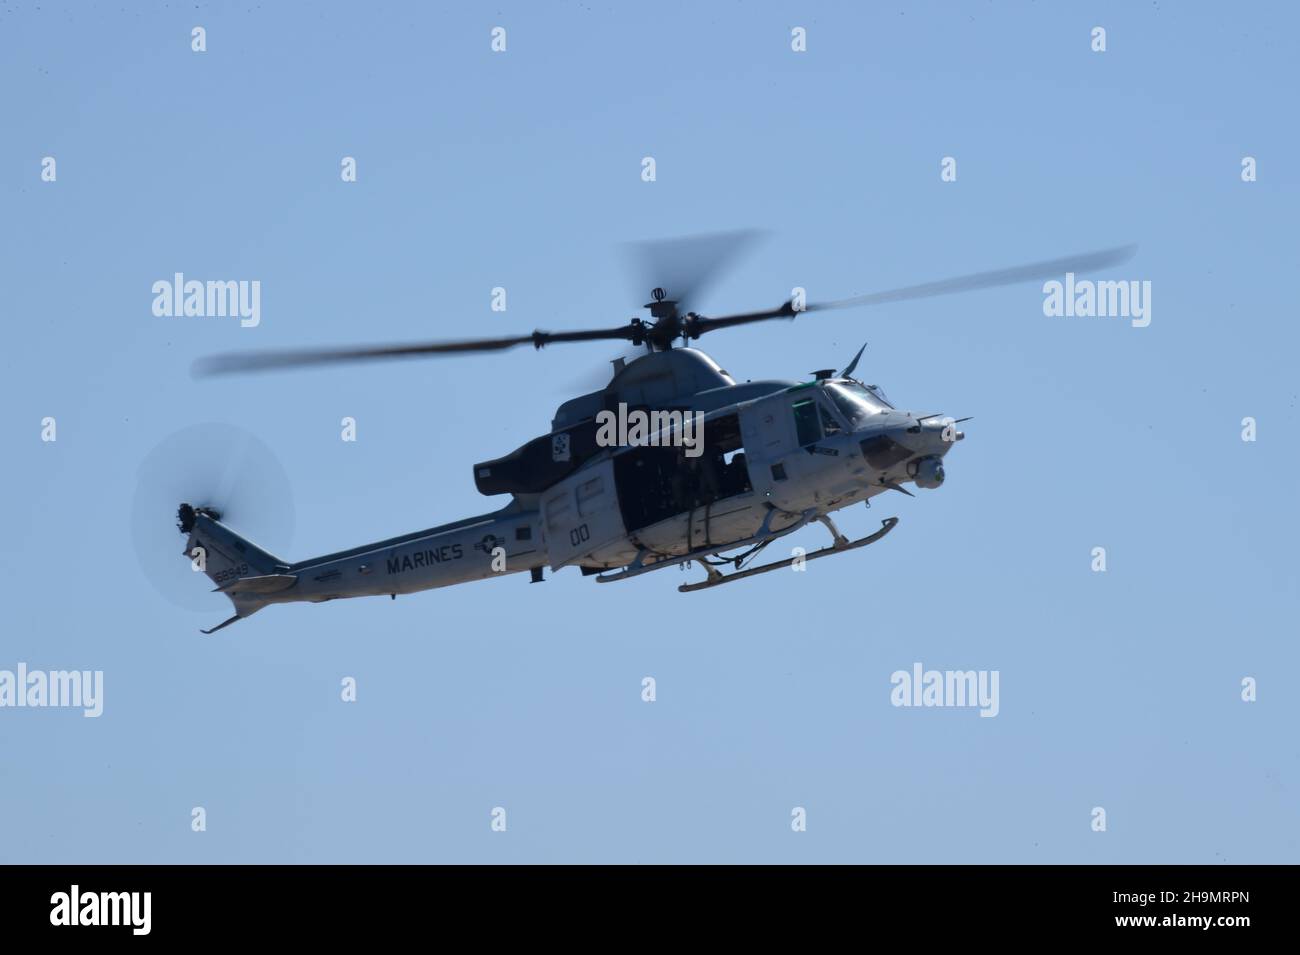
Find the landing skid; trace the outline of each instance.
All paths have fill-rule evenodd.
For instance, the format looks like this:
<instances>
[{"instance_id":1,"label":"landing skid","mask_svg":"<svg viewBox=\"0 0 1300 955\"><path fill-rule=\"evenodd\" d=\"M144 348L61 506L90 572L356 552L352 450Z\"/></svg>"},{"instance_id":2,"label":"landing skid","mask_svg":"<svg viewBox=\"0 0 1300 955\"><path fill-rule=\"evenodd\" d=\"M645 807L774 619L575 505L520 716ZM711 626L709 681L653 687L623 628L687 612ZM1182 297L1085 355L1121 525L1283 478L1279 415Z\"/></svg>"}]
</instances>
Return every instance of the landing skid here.
<instances>
[{"instance_id":1,"label":"landing skid","mask_svg":"<svg viewBox=\"0 0 1300 955\"><path fill-rule=\"evenodd\" d=\"M623 569L599 575L595 579L600 584L629 578L652 571L683 564L696 559L704 560L718 553L718 546L700 548L685 554L675 556L654 554L643 547L639 549L635 559ZM725 544L726 549L748 546L760 548L776 539L793 533L814 520L821 520L813 509L806 510L790 525L778 531L770 530L773 519L779 512L794 519L795 515L769 508L757 533L753 537ZM757 550L750 550L750 556Z\"/></svg>"},{"instance_id":2,"label":"landing skid","mask_svg":"<svg viewBox=\"0 0 1300 955\"><path fill-rule=\"evenodd\" d=\"M706 589L791 566L798 560L809 561L832 554L845 552L865 546L881 539L897 525L899 518L891 517L882 521L882 528L869 536L851 542L842 535L828 517L818 518L831 531L834 541L831 545L801 556L773 562L756 567L735 571L725 575L706 562L701 564L708 575L706 580L696 583L679 585L678 591L683 592L692 592Z\"/></svg>"}]
</instances>

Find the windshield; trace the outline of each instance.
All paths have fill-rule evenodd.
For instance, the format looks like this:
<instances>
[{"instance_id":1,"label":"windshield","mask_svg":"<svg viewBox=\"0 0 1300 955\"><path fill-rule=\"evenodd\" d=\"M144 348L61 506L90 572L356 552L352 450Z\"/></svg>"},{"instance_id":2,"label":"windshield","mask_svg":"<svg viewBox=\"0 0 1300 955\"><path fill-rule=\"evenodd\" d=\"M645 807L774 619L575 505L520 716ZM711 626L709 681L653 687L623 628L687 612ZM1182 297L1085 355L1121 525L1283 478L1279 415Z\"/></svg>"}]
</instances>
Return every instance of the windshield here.
<instances>
[{"instance_id":1,"label":"windshield","mask_svg":"<svg viewBox=\"0 0 1300 955\"><path fill-rule=\"evenodd\" d=\"M863 423L872 416L886 412L889 408L882 400L866 388L855 382L841 382L826 385L824 389L844 416L856 427Z\"/></svg>"}]
</instances>

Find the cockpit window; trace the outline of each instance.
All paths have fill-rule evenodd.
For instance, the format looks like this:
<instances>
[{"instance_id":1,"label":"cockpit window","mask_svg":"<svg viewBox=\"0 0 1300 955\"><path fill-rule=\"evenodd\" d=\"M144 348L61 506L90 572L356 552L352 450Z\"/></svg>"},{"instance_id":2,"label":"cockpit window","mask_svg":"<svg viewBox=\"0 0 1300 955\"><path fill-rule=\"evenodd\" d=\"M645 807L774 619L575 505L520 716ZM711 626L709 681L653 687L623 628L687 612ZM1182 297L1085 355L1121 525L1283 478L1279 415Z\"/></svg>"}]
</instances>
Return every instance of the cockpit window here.
<instances>
[{"instance_id":1,"label":"cockpit window","mask_svg":"<svg viewBox=\"0 0 1300 955\"><path fill-rule=\"evenodd\" d=\"M824 390L844 416L856 427L864 423L872 417L888 410L890 406L875 394L856 382L841 382L826 385Z\"/></svg>"},{"instance_id":2,"label":"cockpit window","mask_svg":"<svg viewBox=\"0 0 1300 955\"><path fill-rule=\"evenodd\" d=\"M830 437L837 434L841 434L844 430L824 402L819 402L818 404L823 432L825 437Z\"/></svg>"},{"instance_id":3,"label":"cockpit window","mask_svg":"<svg viewBox=\"0 0 1300 955\"><path fill-rule=\"evenodd\" d=\"M896 407L885 394L878 384L865 385L866 389L876 400L887 408L892 409Z\"/></svg>"}]
</instances>

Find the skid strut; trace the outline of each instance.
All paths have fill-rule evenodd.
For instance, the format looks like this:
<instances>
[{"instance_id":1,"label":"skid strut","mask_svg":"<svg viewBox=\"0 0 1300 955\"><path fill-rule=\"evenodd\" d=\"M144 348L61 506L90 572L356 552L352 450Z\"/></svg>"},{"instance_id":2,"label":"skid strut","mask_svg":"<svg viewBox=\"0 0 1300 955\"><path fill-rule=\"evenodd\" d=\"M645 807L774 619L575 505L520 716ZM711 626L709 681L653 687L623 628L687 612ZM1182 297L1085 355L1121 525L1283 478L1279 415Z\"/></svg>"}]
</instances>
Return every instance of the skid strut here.
<instances>
[{"instance_id":1,"label":"skid strut","mask_svg":"<svg viewBox=\"0 0 1300 955\"><path fill-rule=\"evenodd\" d=\"M834 539L833 544L799 557L795 557L725 574L708 564L702 564L708 575L707 579L696 583L679 585L680 592L694 592L791 566L798 559L809 561L832 554L845 552L874 543L889 533L898 522L897 516L883 520L881 529L866 537L851 542L842 535L827 515L816 519L827 527Z\"/></svg>"},{"instance_id":2,"label":"skid strut","mask_svg":"<svg viewBox=\"0 0 1300 955\"><path fill-rule=\"evenodd\" d=\"M717 553L717 547L705 547L680 555L656 555L643 547L638 550L636 558L624 568L596 576L596 582L603 583L617 581L670 566L683 564L693 560L702 560ZM764 546L772 540L791 534L818 518L814 510L808 509L799 516L770 507L760 528L754 536L727 545L728 549L751 545ZM778 531L771 531L771 524L778 513L790 518L794 522Z\"/></svg>"}]
</instances>

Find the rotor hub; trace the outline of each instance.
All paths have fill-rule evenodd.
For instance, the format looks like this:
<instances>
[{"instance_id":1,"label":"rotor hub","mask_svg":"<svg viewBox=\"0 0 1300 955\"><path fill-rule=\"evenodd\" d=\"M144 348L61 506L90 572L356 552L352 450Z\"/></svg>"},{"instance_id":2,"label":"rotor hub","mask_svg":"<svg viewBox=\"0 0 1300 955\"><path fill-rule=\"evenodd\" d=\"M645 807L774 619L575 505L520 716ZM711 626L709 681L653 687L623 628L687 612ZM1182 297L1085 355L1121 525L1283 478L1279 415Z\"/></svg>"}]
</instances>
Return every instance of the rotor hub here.
<instances>
[{"instance_id":1,"label":"rotor hub","mask_svg":"<svg viewBox=\"0 0 1300 955\"><path fill-rule=\"evenodd\" d=\"M652 301L645 304L645 308L649 309L651 316L660 322L666 319L672 320L678 318L677 301L666 298L665 290L659 286L652 290Z\"/></svg>"}]
</instances>

